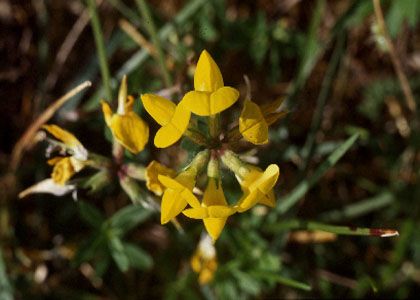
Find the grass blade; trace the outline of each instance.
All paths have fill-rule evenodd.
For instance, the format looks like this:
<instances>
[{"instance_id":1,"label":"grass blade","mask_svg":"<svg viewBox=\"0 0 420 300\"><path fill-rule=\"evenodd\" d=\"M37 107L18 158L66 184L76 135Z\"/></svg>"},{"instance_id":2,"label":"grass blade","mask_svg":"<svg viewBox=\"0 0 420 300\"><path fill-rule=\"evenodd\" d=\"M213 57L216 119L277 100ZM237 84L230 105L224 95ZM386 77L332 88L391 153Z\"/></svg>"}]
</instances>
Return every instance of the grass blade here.
<instances>
[{"instance_id":1,"label":"grass blade","mask_svg":"<svg viewBox=\"0 0 420 300\"><path fill-rule=\"evenodd\" d=\"M103 83L108 101L112 101L112 93L110 85L110 75L105 48L105 44L101 27L96 7L96 0L87 0L88 7L91 17L91 21L94 37L98 55L101 72Z\"/></svg>"},{"instance_id":2,"label":"grass blade","mask_svg":"<svg viewBox=\"0 0 420 300\"><path fill-rule=\"evenodd\" d=\"M299 201L309 190L309 189L315 185L318 181L329 169L335 165L338 161L350 148L354 144L358 138L360 134L354 134L349 138L342 144L332 153L329 156L308 179L303 180L293 189L291 193L281 200L275 211L277 215L283 214Z\"/></svg>"},{"instance_id":3,"label":"grass blade","mask_svg":"<svg viewBox=\"0 0 420 300\"><path fill-rule=\"evenodd\" d=\"M6 268L5 263L3 259L3 255L0 247L0 299L5 300L12 300L13 298L13 294L11 285L6 272Z\"/></svg>"}]
</instances>

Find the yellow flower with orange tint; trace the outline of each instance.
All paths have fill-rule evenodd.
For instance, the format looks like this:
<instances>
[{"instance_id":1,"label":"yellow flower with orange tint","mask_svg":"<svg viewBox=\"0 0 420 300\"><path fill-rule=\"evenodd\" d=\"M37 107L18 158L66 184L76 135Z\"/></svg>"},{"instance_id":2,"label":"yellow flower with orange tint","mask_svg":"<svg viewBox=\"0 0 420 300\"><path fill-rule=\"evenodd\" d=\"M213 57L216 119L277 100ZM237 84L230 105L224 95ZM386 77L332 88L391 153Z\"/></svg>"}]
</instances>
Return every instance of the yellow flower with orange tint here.
<instances>
[{"instance_id":1,"label":"yellow flower with orange tint","mask_svg":"<svg viewBox=\"0 0 420 300\"><path fill-rule=\"evenodd\" d=\"M177 142L188 128L191 112L187 110L182 102L176 105L171 101L163 97L152 94L144 94L140 96L146 110L155 120L158 124L162 126L157 132L154 139L155 146L159 148L166 148Z\"/></svg>"},{"instance_id":2,"label":"yellow flower with orange tint","mask_svg":"<svg viewBox=\"0 0 420 300\"><path fill-rule=\"evenodd\" d=\"M73 175L83 169L84 165L83 162L78 160L73 157L55 157L49 160L48 159L48 164L53 166L53 170L51 176L52 179L58 184L64 185Z\"/></svg>"},{"instance_id":3,"label":"yellow flower with orange tint","mask_svg":"<svg viewBox=\"0 0 420 300\"><path fill-rule=\"evenodd\" d=\"M169 168L165 166L154 160L150 162L146 169L145 175L146 183L146 187L155 194L155 195L160 196L162 195L165 188L158 179L158 176L161 175L172 177L174 177L176 174L175 170Z\"/></svg>"},{"instance_id":4,"label":"yellow flower with orange tint","mask_svg":"<svg viewBox=\"0 0 420 300\"><path fill-rule=\"evenodd\" d=\"M127 78L124 76L121 83L118 98L118 106L117 113L114 114L108 103L102 100L102 108L106 124L110 129L115 139L124 147L132 153L136 154L143 150L148 141L149 133L149 128L147 124L133 111L134 99L132 96L127 96Z\"/></svg>"},{"instance_id":5,"label":"yellow flower with orange tint","mask_svg":"<svg viewBox=\"0 0 420 300\"><path fill-rule=\"evenodd\" d=\"M210 283L213 279L218 266L216 252L216 250L209 236L206 235L202 237L196 250L190 261L191 267L193 271L199 274L198 280L201 286Z\"/></svg>"},{"instance_id":6,"label":"yellow flower with orange tint","mask_svg":"<svg viewBox=\"0 0 420 300\"><path fill-rule=\"evenodd\" d=\"M222 112L231 106L238 100L239 92L235 89L228 86L224 86L223 78L219 68L213 59L207 51L203 50L199 58L194 75L194 90L187 93L184 97L181 102L193 113L200 116L210 116Z\"/></svg>"}]
</instances>

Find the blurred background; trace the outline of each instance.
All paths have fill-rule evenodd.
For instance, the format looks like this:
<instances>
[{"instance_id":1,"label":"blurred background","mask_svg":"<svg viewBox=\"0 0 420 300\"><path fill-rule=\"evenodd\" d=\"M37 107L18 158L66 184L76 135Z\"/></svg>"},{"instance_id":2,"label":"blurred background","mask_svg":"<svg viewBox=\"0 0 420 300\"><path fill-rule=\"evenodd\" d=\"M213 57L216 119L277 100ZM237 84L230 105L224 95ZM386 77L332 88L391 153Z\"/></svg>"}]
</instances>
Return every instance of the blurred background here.
<instances>
[{"instance_id":1,"label":"blurred background","mask_svg":"<svg viewBox=\"0 0 420 300\"><path fill-rule=\"evenodd\" d=\"M199 239L202 225L183 218L184 235L171 225L160 226L158 213L132 219L133 211L125 211L130 224L125 226L123 241L131 251L129 271L122 272L110 257L116 257L97 241L101 233L92 218L101 222L116 215L131 202L115 183L95 194L80 192L76 203L70 195L62 198L39 194L18 201L19 191L49 176L52 169L45 163L45 143L28 143L18 160L16 144L24 132L53 101L81 82L91 79L93 87L78 94L56 113L51 121L73 132L88 149L106 156L111 152L99 104L100 97L105 97L88 8L83 0L0 0L0 239L0 299L74 299L131 299L150 298L191 299L376 297L381 298L405 298L420 293L420 234L416 229L420 224L419 150L420 146L418 102L420 91L420 0L381 1L385 24L378 23L373 2L368 0L317 1L281 0L238 1L218 0L189 0L147 1L157 30L171 82L165 82L153 53L155 49L144 18L133 0L100 0L96 2L106 48L114 97L122 74L129 74L129 94L155 92L173 85L178 92L190 90L195 62L203 49L207 49L219 65L226 84L245 92L244 74L250 77L253 101L263 103L285 96L289 116L271 127L269 144L258 148L259 166L278 163L282 172L276 191L279 204L301 183L310 181L330 154L352 134L359 133L359 139L336 165L328 170L292 209L278 215L265 227L268 211L259 209L231 218L217 244L218 270L212 283L201 287L189 263ZM289 230L290 221L298 219L338 225L398 229L400 237L385 239L364 236L314 235ZM191 147L187 142L159 153L150 142L148 150L131 159L146 164L154 158L177 168L186 158ZM138 112L149 122L153 135L157 124L138 107ZM235 189L226 178L226 195L234 195Z\"/></svg>"}]
</instances>

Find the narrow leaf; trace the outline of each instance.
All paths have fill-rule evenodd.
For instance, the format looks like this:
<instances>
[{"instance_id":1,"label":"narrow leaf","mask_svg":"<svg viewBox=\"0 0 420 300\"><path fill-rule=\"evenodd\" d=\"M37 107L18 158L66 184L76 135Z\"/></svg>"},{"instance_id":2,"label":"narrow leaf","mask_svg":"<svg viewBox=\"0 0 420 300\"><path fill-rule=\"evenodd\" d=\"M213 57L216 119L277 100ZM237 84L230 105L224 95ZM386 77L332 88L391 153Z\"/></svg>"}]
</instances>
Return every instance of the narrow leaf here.
<instances>
[{"instance_id":1,"label":"narrow leaf","mask_svg":"<svg viewBox=\"0 0 420 300\"><path fill-rule=\"evenodd\" d=\"M79 209L79 213L81 217L87 224L96 229L99 229L102 225L105 220L104 216L101 213L97 208L90 204L79 200L78 205Z\"/></svg>"},{"instance_id":2,"label":"narrow leaf","mask_svg":"<svg viewBox=\"0 0 420 300\"><path fill-rule=\"evenodd\" d=\"M123 208L114 214L110 219L110 226L117 230L119 235L123 235L124 234L139 224L147 220L148 217L150 217L152 212L140 206L130 205Z\"/></svg>"},{"instance_id":3,"label":"narrow leaf","mask_svg":"<svg viewBox=\"0 0 420 300\"><path fill-rule=\"evenodd\" d=\"M125 253L128 258L130 266L137 269L141 270L145 270L150 269L153 265L153 260L151 256L145 251L138 246L134 244L130 243L124 243L124 249Z\"/></svg>"}]
</instances>

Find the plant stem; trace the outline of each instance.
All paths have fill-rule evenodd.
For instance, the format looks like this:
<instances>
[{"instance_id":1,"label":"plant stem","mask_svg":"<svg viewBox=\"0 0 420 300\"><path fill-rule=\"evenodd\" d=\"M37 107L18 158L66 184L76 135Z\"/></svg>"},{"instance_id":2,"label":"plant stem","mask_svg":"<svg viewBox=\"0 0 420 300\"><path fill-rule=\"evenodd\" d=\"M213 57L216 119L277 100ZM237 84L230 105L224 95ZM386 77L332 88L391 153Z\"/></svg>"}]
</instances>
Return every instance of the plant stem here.
<instances>
[{"instance_id":1,"label":"plant stem","mask_svg":"<svg viewBox=\"0 0 420 300\"><path fill-rule=\"evenodd\" d=\"M172 81L167 68L161 45L160 40L157 34L156 28L149 8L144 0L136 0L136 3L139 10L144 19L146 27L148 31L153 43L157 53L157 61L160 67L166 88L172 86Z\"/></svg>"},{"instance_id":2,"label":"plant stem","mask_svg":"<svg viewBox=\"0 0 420 300\"><path fill-rule=\"evenodd\" d=\"M91 21L94 37L98 55L102 78L105 89L106 95L109 101L112 99L112 93L110 85L110 74L106 55L105 44L101 27L97 11L96 6L95 0L87 0L88 7L91 17Z\"/></svg>"},{"instance_id":3,"label":"plant stem","mask_svg":"<svg viewBox=\"0 0 420 300\"><path fill-rule=\"evenodd\" d=\"M413 113L416 109L416 103L413 96L407 77L403 71L401 63L386 27L380 3L380 0L373 0L375 14L379 31L383 36L386 42L389 52L392 63L401 85L406 101L408 107Z\"/></svg>"}]
</instances>

